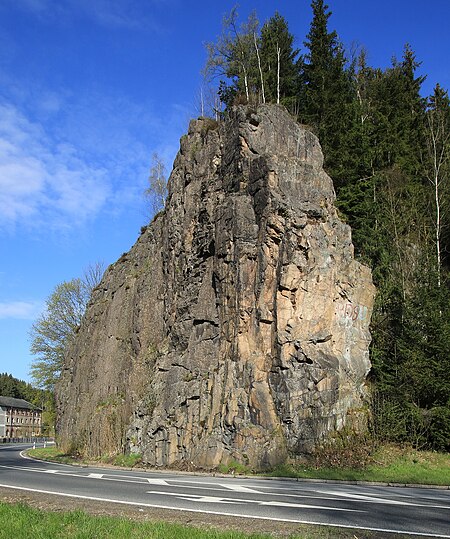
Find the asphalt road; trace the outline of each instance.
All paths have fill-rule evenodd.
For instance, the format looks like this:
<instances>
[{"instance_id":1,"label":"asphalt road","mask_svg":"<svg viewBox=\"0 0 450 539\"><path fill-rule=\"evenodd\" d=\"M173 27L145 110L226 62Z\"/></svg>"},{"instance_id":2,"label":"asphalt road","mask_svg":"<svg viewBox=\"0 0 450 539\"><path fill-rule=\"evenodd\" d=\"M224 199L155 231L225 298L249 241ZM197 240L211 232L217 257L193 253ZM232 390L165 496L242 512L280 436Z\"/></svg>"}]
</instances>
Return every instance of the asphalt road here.
<instances>
[{"instance_id":1,"label":"asphalt road","mask_svg":"<svg viewBox=\"0 0 450 539\"><path fill-rule=\"evenodd\" d=\"M316 483L291 480L271 480L255 478L233 478L163 472L148 472L62 465L32 460L21 455L24 446L0 446L0 487L13 488L27 491L120 504L243 517L251 519L266 519L281 522L307 523L436 537L450 538L450 490L413 488L401 488L333 483Z\"/></svg>"}]
</instances>

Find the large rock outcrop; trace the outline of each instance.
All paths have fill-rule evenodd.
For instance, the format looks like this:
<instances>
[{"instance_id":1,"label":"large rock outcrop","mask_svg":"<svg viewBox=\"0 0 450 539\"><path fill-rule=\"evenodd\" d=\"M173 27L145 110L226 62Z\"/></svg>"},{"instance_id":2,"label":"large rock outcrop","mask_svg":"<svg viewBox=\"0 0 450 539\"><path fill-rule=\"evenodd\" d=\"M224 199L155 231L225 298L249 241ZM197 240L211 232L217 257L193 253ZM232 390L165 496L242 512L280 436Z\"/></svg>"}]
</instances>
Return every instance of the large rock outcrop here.
<instances>
[{"instance_id":1,"label":"large rock outcrop","mask_svg":"<svg viewBox=\"0 0 450 539\"><path fill-rule=\"evenodd\" d=\"M62 443L92 456L131 449L152 465L178 465L185 463L210 468L233 459L257 468L284 460L287 455L310 451L323 437L358 417L364 405L366 375L370 369L368 328L375 292L369 269L354 260L350 228L337 217L333 184L322 168L323 160L317 137L295 122L282 107L264 105L254 109L238 106L220 126L208 118L192 121L176 158L170 179L167 206L141 235L134 247L107 270L100 286L95 290L78 335L67 357L58 392L58 432Z\"/></svg>"}]
</instances>

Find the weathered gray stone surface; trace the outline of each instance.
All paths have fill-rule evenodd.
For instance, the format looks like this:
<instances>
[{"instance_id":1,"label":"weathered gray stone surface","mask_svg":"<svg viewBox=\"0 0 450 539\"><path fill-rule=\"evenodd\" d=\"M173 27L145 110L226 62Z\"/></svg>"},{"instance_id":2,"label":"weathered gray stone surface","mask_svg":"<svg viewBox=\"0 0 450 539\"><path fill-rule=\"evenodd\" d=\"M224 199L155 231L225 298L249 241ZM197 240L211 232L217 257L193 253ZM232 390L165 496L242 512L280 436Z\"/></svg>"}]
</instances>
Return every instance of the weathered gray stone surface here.
<instances>
[{"instance_id":1,"label":"weathered gray stone surface","mask_svg":"<svg viewBox=\"0 0 450 539\"><path fill-rule=\"evenodd\" d=\"M153 465L177 465L187 463L210 468L234 459L257 468L284 460L288 454L308 451L324 436L357 417L364 404L365 381L370 365L368 353L370 321L374 292L369 269L354 260L350 228L337 217L332 181L322 169L323 159L317 137L298 124L281 107L264 105L255 110L240 107L220 126L207 119L192 121L173 166L166 208L143 233L130 251L108 269L90 304L80 331L68 356L58 392L58 433L65 447L71 445L91 456L130 449L141 453L145 461Z\"/></svg>"}]
</instances>

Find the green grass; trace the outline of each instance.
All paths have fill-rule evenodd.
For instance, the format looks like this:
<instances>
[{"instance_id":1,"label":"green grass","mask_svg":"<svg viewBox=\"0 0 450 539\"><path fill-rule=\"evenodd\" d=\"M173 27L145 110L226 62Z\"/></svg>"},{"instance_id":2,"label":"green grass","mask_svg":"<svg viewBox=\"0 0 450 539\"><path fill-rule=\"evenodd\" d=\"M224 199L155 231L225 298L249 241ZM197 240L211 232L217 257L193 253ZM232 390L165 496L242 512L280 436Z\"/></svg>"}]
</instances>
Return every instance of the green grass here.
<instances>
[{"instance_id":1,"label":"green grass","mask_svg":"<svg viewBox=\"0 0 450 539\"><path fill-rule=\"evenodd\" d=\"M141 462L141 456L138 454L107 456L102 457L96 461L86 461L83 459L63 452L55 446L50 446L45 448L41 448L31 449L27 452L29 456L48 461L69 464L95 464L95 462L110 464L117 466L129 468L134 467Z\"/></svg>"},{"instance_id":2,"label":"green grass","mask_svg":"<svg viewBox=\"0 0 450 539\"><path fill-rule=\"evenodd\" d=\"M29 456L48 461L61 463L66 464L72 464L78 462L82 462L71 455L67 454L60 450L55 446L49 446L45 448L41 448L31 449L26 452Z\"/></svg>"},{"instance_id":3,"label":"green grass","mask_svg":"<svg viewBox=\"0 0 450 539\"><path fill-rule=\"evenodd\" d=\"M277 525L275 534L246 533L242 531L222 531L214 528L202 529L191 526L161 522L143 521L137 521L131 518L106 516L95 516L79 510L68 512L56 512L39 510L22 503L10 504L0 502L0 539L121 539L125 538L130 539L267 539L278 537L280 529ZM324 526L301 525L293 535L289 535L289 539L353 539L357 537L367 539L381 539L379 534L365 531L363 536L358 530L350 529L341 529ZM282 534L286 539L288 535Z\"/></svg>"},{"instance_id":4,"label":"green grass","mask_svg":"<svg viewBox=\"0 0 450 539\"><path fill-rule=\"evenodd\" d=\"M251 469L247 466L238 462L233 460L229 464L225 465L226 464L220 464L218 468L219 473L226 474L251 475Z\"/></svg>"},{"instance_id":5,"label":"green grass","mask_svg":"<svg viewBox=\"0 0 450 539\"><path fill-rule=\"evenodd\" d=\"M130 468L134 467L140 463L142 459L140 454L134 454L122 455L122 454L114 457L112 463L117 466L126 467Z\"/></svg>"},{"instance_id":6,"label":"green grass","mask_svg":"<svg viewBox=\"0 0 450 539\"><path fill-rule=\"evenodd\" d=\"M443 485L450 486L450 454L413 450L415 449L386 445L381 447L371 456L370 463L361 468L316 466L297 463L280 466L265 475L274 476L299 478L381 482L394 483ZM30 456L61 463L79 463L83 461L65 454L52 445L52 447L33 449L28 452ZM130 468L140 463L140 455L120 455L100 461ZM245 474L251 474L246 466L235 463L226 466L221 466L218 471L222 473Z\"/></svg>"},{"instance_id":7,"label":"green grass","mask_svg":"<svg viewBox=\"0 0 450 539\"><path fill-rule=\"evenodd\" d=\"M92 516L82 511L75 511L64 513L45 512L31 508L23 504L10 504L0 503L0 538L17 539L54 539L58 538L71 539L105 538L130 539L226 539L267 539L268 535L248 535L237 532L223 532L215 530L204 530L174 524L146 522L138 522L124 518L100 516Z\"/></svg>"},{"instance_id":8,"label":"green grass","mask_svg":"<svg viewBox=\"0 0 450 539\"><path fill-rule=\"evenodd\" d=\"M338 467L316 467L299 464L285 465L275 469L268 475L273 476L296 477L300 478L363 481L371 481L393 483L442 485L446 486L450 485L450 454L414 450L410 448L401 448L394 446L383 446L373 454L371 463L362 468Z\"/></svg>"}]
</instances>

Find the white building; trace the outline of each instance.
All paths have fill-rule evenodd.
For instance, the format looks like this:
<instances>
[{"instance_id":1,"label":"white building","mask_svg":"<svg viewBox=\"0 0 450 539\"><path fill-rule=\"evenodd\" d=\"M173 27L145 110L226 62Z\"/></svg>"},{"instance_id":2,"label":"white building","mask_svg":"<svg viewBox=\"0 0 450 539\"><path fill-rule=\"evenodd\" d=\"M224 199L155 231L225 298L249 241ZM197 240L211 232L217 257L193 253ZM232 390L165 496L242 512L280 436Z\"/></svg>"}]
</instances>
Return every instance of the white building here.
<instances>
[{"instance_id":1,"label":"white building","mask_svg":"<svg viewBox=\"0 0 450 539\"><path fill-rule=\"evenodd\" d=\"M27 438L41 435L42 427L42 410L22 399L18 399L10 397L4 397L0 396L0 438Z\"/></svg>"}]
</instances>

